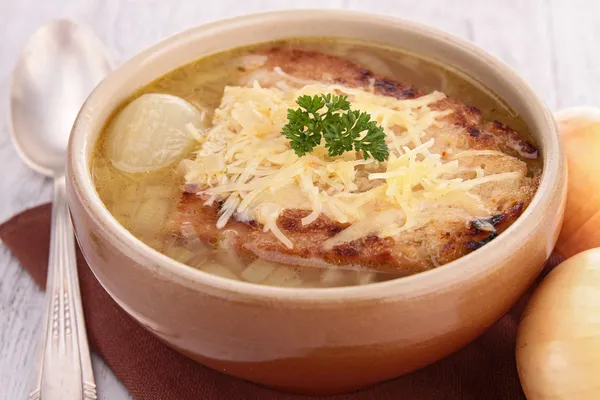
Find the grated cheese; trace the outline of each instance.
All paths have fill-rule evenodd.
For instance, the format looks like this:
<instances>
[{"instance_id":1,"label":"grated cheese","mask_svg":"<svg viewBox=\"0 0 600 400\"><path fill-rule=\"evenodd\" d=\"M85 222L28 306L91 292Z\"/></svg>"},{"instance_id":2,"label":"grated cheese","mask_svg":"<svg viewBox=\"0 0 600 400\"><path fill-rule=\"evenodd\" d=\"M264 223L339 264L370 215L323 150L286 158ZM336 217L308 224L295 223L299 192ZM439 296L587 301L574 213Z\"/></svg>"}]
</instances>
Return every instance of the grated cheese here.
<instances>
[{"instance_id":1,"label":"grated cheese","mask_svg":"<svg viewBox=\"0 0 600 400\"><path fill-rule=\"evenodd\" d=\"M435 220L448 219L467 221L489 215L493 212L480 197L470 191L484 183L524 179L522 172L509 172L487 175L482 167L466 169L459 162L465 157L484 156L509 156L501 152L489 150L463 150L446 159L434 151L435 138L425 139L429 128L443 129L445 117L451 114L453 110L432 110L429 106L444 99L444 93L436 92L414 99L402 100L374 93L374 81L366 90L296 78L277 67L271 72L281 79L268 88L261 87L256 80L245 87L227 85L219 108L215 110L211 128L202 133L193 126L185 127L201 146L194 160L184 160L181 165L188 187L200 187L200 193L207 195L211 205L217 198L224 201L217 224L218 229L225 227L230 218L246 221L255 220L287 247L292 248L293 244L278 227L277 220L284 209L298 208L310 211L302 220L303 225L312 224L322 213L335 221L352 225L328 241L328 245L360 238L366 234L393 236L412 229L417 229ZM295 101L299 96L324 93L346 94L354 109L368 112L383 128L390 148L390 158L382 164L372 159L365 160L358 154L348 152L336 157L329 157L322 143L309 154L300 158L290 149L288 140L280 134L287 121L287 108L297 108ZM469 170L476 177L465 179L457 176Z\"/></svg>"}]
</instances>

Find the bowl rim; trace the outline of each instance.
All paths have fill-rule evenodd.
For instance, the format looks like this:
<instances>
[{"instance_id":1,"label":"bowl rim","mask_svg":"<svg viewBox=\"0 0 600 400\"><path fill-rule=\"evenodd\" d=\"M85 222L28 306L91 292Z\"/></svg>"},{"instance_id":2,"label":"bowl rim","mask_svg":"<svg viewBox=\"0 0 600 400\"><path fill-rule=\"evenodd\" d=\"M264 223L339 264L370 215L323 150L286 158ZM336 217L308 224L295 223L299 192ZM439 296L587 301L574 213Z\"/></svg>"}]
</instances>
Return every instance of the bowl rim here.
<instances>
[{"instance_id":1,"label":"bowl rim","mask_svg":"<svg viewBox=\"0 0 600 400\"><path fill-rule=\"evenodd\" d=\"M261 12L219 20L188 29L162 40L134 56L112 72L90 95L84 104L76 120L70 137L67 161L74 185L74 191L80 199L85 212L112 239L111 243L115 244L138 264L166 277L196 287L210 288L217 294L230 297L236 295L246 299L271 300L316 303L329 303L363 301L379 301L391 295L418 296L471 279L477 275L492 273L502 257L496 255L518 247L534 229L536 216L549 206L554 197L554 188L565 172L564 159L555 121L551 113L527 82L514 70L502 61L467 40L421 23L386 15L344 10L304 9ZM228 30L235 26L245 26L288 18L312 20L317 18L335 21L353 21L359 24L383 24L394 25L445 43L484 61L491 68L501 72L503 80L518 88L527 101L527 106L543 118L547 131L540 134L547 136L542 175L538 189L526 210L509 228L483 249L479 249L439 267L412 275L391 280L363 285L329 288L288 288L262 285L220 277L185 265L151 248L121 226L103 204L96 191L92 181L85 149L89 145L96 145L87 141L88 112L93 112L95 99L109 82L143 67L145 62L156 57L164 57L171 46L177 46L209 31ZM497 262L490 262L493 257Z\"/></svg>"}]
</instances>

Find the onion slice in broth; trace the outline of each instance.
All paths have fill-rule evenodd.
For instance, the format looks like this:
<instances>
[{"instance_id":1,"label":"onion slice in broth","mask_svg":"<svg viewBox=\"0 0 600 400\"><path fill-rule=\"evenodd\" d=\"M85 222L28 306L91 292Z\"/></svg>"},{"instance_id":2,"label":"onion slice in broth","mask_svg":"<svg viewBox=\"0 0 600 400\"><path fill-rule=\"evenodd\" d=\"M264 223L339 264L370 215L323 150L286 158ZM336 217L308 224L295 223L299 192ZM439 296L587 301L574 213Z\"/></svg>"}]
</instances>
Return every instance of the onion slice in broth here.
<instances>
[{"instance_id":1,"label":"onion slice in broth","mask_svg":"<svg viewBox=\"0 0 600 400\"><path fill-rule=\"evenodd\" d=\"M171 164L190 150L196 140L188 131L188 125L192 124L195 128L203 127L203 113L188 102L176 96L152 93L143 95L130 103L118 114L107 130L106 143L107 154L113 165L121 171L132 173L154 171Z\"/></svg>"}]
</instances>

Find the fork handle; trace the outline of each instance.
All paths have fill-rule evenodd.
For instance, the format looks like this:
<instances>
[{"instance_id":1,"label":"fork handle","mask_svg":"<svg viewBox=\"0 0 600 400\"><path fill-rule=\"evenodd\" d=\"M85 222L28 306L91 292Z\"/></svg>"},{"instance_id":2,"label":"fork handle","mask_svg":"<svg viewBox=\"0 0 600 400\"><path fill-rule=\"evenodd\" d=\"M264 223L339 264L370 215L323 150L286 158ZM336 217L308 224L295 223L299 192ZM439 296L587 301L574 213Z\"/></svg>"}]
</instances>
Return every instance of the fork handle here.
<instances>
[{"instance_id":1,"label":"fork handle","mask_svg":"<svg viewBox=\"0 0 600 400\"><path fill-rule=\"evenodd\" d=\"M64 176L54 179L54 199L52 211L50 253L46 289L46 324L42 341L40 367L35 380L34 389L29 396L29 400L93 400L97 398L90 354L85 328L76 263L74 234L66 199L66 185Z\"/></svg>"}]
</instances>

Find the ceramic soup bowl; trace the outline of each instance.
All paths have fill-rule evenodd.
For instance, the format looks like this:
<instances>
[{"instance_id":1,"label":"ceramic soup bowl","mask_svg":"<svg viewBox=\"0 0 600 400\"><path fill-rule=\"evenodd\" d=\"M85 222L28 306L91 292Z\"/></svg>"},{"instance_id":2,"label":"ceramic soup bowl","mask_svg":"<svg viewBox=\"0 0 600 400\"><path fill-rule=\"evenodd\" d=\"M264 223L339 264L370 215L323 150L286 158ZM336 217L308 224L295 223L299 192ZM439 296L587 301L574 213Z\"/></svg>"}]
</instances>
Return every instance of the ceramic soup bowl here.
<instances>
[{"instance_id":1,"label":"ceramic soup bowl","mask_svg":"<svg viewBox=\"0 0 600 400\"><path fill-rule=\"evenodd\" d=\"M562 219L565 197L566 168L553 116L532 90L511 68L467 41L412 22L368 14L321 10L277 12L246 16L213 23L180 33L142 52L111 73L88 98L75 123L68 152L68 184L69 202L79 244L95 276L119 305L147 329L174 348L205 365L234 376L282 390L307 393L334 393L354 390L413 371L445 357L476 338L505 313L535 279L553 249ZM115 109L137 89L176 68L208 54L250 44L306 35L353 38L396 47L431 57L460 70L492 89L518 112L529 126L543 158L543 176L536 196L520 218L506 231L490 243L464 257L436 269L395 280L354 287L306 289L269 287L220 278L178 263L145 245L121 226L106 209L94 189L89 169L92 151L105 123Z\"/></svg>"}]
</instances>

